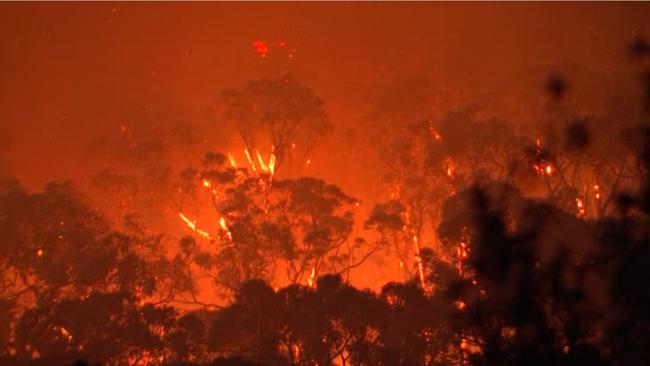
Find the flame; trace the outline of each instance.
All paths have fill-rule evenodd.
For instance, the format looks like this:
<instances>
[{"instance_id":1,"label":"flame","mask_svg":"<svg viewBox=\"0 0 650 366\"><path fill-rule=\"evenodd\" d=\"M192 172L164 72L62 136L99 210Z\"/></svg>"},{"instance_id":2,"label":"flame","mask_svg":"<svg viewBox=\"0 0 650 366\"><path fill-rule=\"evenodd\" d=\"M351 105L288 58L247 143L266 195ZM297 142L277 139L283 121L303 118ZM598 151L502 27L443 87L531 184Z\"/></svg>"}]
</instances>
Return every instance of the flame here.
<instances>
[{"instance_id":1,"label":"flame","mask_svg":"<svg viewBox=\"0 0 650 366\"><path fill-rule=\"evenodd\" d=\"M210 182L204 179L202 182L202 185L207 188L210 188L211 186Z\"/></svg>"},{"instance_id":2,"label":"flame","mask_svg":"<svg viewBox=\"0 0 650 366\"><path fill-rule=\"evenodd\" d=\"M184 221L189 228L196 233L201 236L207 239L210 239L211 237L208 233L198 228L197 227L195 223L189 219L181 212L177 213L183 222Z\"/></svg>"},{"instance_id":3,"label":"flame","mask_svg":"<svg viewBox=\"0 0 650 366\"><path fill-rule=\"evenodd\" d=\"M305 166L309 166L311 163L311 159L307 159L305 163Z\"/></svg>"},{"instance_id":4,"label":"flame","mask_svg":"<svg viewBox=\"0 0 650 366\"><path fill-rule=\"evenodd\" d=\"M533 166L536 172L541 175L552 176L555 170L555 169L553 165L547 161L543 160L539 161ZM537 152L538 154L541 153L542 148L541 143L541 139L537 138L535 143Z\"/></svg>"},{"instance_id":5,"label":"flame","mask_svg":"<svg viewBox=\"0 0 650 366\"><path fill-rule=\"evenodd\" d=\"M237 166L236 162L233 155L229 152L227 154L229 161L231 165L231 167L236 168Z\"/></svg>"},{"instance_id":6,"label":"flame","mask_svg":"<svg viewBox=\"0 0 650 366\"><path fill-rule=\"evenodd\" d=\"M230 240L232 240L232 234L227 225L224 217L221 217L219 221L220 226L224 231Z\"/></svg>"},{"instance_id":7,"label":"flame","mask_svg":"<svg viewBox=\"0 0 650 366\"><path fill-rule=\"evenodd\" d=\"M38 249L36 253L38 255L36 256L42 257L44 253L45 252L41 249Z\"/></svg>"},{"instance_id":8,"label":"flame","mask_svg":"<svg viewBox=\"0 0 650 366\"><path fill-rule=\"evenodd\" d=\"M272 180L275 174L276 170L276 156L274 153L274 148L272 145L271 152L267 163L258 150L255 150L255 157L257 161L257 165L247 148L244 149L244 152L247 159L248 163L252 170L256 173L258 172L258 166L261 171L270 174L270 179ZM231 154L228 154L232 166L235 167L235 163L234 159Z\"/></svg>"},{"instance_id":9,"label":"flame","mask_svg":"<svg viewBox=\"0 0 650 366\"><path fill-rule=\"evenodd\" d=\"M244 152L246 157L249 165L254 172L258 172L257 171L254 161L253 161L249 152L245 147Z\"/></svg>"},{"instance_id":10,"label":"flame","mask_svg":"<svg viewBox=\"0 0 650 366\"><path fill-rule=\"evenodd\" d=\"M264 161L260 153L256 150L255 152L258 160L259 165L262 170L262 171L267 172L269 171L269 169L267 165Z\"/></svg>"},{"instance_id":11,"label":"flame","mask_svg":"<svg viewBox=\"0 0 650 366\"><path fill-rule=\"evenodd\" d=\"M274 153L271 153L271 154L268 165L269 171L273 177L274 173L275 175L275 170L276 158Z\"/></svg>"},{"instance_id":12,"label":"flame","mask_svg":"<svg viewBox=\"0 0 650 366\"><path fill-rule=\"evenodd\" d=\"M315 288L315 276L316 272L315 271L315 267L312 267L311 273L309 278L307 279L307 283L309 288Z\"/></svg>"}]
</instances>

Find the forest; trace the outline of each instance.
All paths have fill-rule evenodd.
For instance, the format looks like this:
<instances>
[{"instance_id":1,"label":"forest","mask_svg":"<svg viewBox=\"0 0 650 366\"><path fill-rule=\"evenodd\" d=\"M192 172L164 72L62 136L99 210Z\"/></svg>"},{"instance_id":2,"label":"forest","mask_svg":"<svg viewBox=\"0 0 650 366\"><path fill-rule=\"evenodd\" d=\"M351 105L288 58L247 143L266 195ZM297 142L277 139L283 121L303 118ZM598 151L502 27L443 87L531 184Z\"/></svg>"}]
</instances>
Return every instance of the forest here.
<instances>
[{"instance_id":1,"label":"forest","mask_svg":"<svg viewBox=\"0 0 650 366\"><path fill-rule=\"evenodd\" d=\"M650 44L640 36L619 47L633 73L632 82L614 75L605 100L577 97L574 74L549 72L530 93L538 102L534 108L513 100L514 110L525 109L525 123L496 114L500 108L478 102L460 103L442 89L432 93L432 81L424 76L398 78L384 85L362 115L359 133L350 132L335 144L363 166L368 193L360 199L316 171L318 152L333 145L326 140L336 128L324 97L291 72L257 78L220 90L208 111L228 143L208 144L188 123L165 125L148 122L171 118L166 110L133 111L115 128L89 142L84 150L89 159L105 162L82 186L71 180L54 180L38 190L26 186L17 175L0 174L0 365L332 366L491 365L649 365L650 357ZM294 51L288 43L253 41L256 57L281 54L294 59ZM380 195L370 192L375 185L382 187Z\"/></svg>"}]
</instances>

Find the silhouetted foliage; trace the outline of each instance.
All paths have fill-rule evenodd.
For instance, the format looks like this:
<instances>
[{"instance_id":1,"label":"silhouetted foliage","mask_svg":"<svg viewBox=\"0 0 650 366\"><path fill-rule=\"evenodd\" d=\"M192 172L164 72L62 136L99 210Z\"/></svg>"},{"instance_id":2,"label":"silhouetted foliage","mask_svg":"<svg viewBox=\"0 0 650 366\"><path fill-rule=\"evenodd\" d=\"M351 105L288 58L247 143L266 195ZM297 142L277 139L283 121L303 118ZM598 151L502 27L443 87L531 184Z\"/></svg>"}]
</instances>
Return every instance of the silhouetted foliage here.
<instances>
[{"instance_id":1,"label":"silhouetted foliage","mask_svg":"<svg viewBox=\"0 0 650 366\"><path fill-rule=\"evenodd\" d=\"M564 95L568 88L568 85L564 78L557 75L550 75L546 80L546 84L545 86L546 90L552 97L556 98L560 98Z\"/></svg>"},{"instance_id":2,"label":"silhouetted foliage","mask_svg":"<svg viewBox=\"0 0 650 366\"><path fill-rule=\"evenodd\" d=\"M397 81L379 100L384 104L368 115L377 118L378 130L372 134L383 143L378 150L386 167L382 179L390 186L389 199L375 204L362 226L371 232L373 244L362 238L352 240L357 202L335 185L314 177L277 178L269 167L262 171L237 166L221 153L206 152L200 169L182 170L180 192L193 193L203 185L220 220L217 230L201 231L195 221L185 220L195 235L181 238L174 250L167 250L168 237L148 231L135 213L125 216L123 228L117 231L70 183L50 183L40 192L29 192L15 178L0 178L0 365L211 365L215 366L354 365L650 365L650 179L650 125L625 126L628 140L612 149L594 146L602 134L594 127L605 124L597 118L555 118L542 128L544 138L528 138L501 119L482 116L475 106L449 110L440 121L431 121L429 103L437 98L428 78ZM321 135L329 128L320 98L289 77L259 80L221 94L227 115L237 119L244 144L252 146L258 133L269 132L280 161L295 137ZM385 283L379 292L352 287L345 275L371 255L386 248L404 265L405 281ZM165 151L156 137L133 144L118 136L116 144L134 160L140 155L152 159ZM202 303L196 296L198 273L209 276L215 295L232 295L218 305ZM104 171L95 182L138 189L137 178L127 173ZM553 75L547 79L547 92L557 100L566 94L568 82ZM636 57L647 57L648 44L637 38L629 48ZM428 231L435 231L432 244L420 245ZM392 135L389 124L408 119Z\"/></svg>"}]
</instances>

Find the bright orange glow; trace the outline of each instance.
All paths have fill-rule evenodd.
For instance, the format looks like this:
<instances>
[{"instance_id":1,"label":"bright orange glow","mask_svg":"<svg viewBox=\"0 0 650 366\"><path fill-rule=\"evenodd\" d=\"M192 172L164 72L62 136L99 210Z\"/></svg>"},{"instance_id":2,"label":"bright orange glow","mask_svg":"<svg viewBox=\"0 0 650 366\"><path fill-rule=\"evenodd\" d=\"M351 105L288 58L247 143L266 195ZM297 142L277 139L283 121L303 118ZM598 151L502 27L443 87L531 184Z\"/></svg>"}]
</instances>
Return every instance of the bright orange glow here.
<instances>
[{"instance_id":1,"label":"bright orange glow","mask_svg":"<svg viewBox=\"0 0 650 366\"><path fill-rule=\"evenodd\" d=\"M420 247L418 238L414 234L413 239L413 243L414 241L416 255L415 258L418 268L418 272L421 285L425 292L428 292L428 287L425 280L424 267L421 255L420 254Z\"/></svg>"},{"instance_id":2,"label":"bright orange glow","mask_svg":"<svg viewBox=\"0 0 650 366\"><path fill-rule=\"evenodd\" d=\"M594 195L596 200L600 200L601 196L600 190L600 186L597 184L596 184L593 186L594 190Z\"/></svg>"},{"instance_id":3,"label":"bright orange glow","mask_svg":"<svg viewBox=\"0 0 650 366\"><path fill-rule=\"evenodd\" d=\"M226 223L226 221L224 217L221 217L219 221L220 226L224 231L230 240L232 240L232 236L231 232L228 227Z\"/></svg>"},{"instance_id":4,"label":"bright orange glow","mask_svg":"<svg viewBox=\"0 0 650 366\"><path fill-rule=\"evenodd\" d=\"M269 48L264 41L260 40L256 40L252 42L253 47L256 53L261 57L266 57L269 51Z\"/></svg>"},{"instance_id":5,"label":"bright orange glow","mask_svg":"<svg viewBox=\"0 0 650 366\"><path fill-rule=\"evenodd\" d=\"M72 336L67 329L61 326L60 328L60 332L62 336L66 338L67 341L71 341L72 340Z\"/></svg>"},{"instance_id":6,"label":"bright orange glow","mask_svg":"<svg viewBox=\"0 0 650 366\"><path fill-rule=\"evenodd\" d=\"M249 165L254 172L258 172L257 171L254 161L253 161L249 152L248 149L244 149L244 152L247 159Z\"/></svg>"},{"instance_id":7,"label":"bright orange glow","mask_svg":"<svg viewBox=\"0 0 650 366\"><path fill-rule=\"evenodd\" d=\"M210 182L204 179L202 182L202 185L207 188L210 188L211 186Z\"/></svg>"},{"instance_id":8,"label":"bright orange glow","mask_svg":"<svg viewBox=\"0 0 650 366\"><path fill-rule=\"evenodd\" d=\"M262 171L267 172L269 171L269 169L267 165L264 161L261 155L258 151L255 151L259 165L262 170Z\"/></svg>"},{"instance_id":9,"label":"bright orange glow","mask_svg":"<svg viewBox=\"0 0 650 366\"><path fill-rule=\"evenodd\" d=\"M268 167L269 171L273 176L275 173L275 169L276 159L275 154L272 153L269 160Z\"/></svg>"},{"instance_id":10,"label":"bright orange glow","mask_svg":"<svg viewBox=\"0 0 650 366\"><path fill-rule=\"evenodd\" d=\"M435 140L440 141L442 140L442 137L438 131L432 126L430 126L429 129L431 133Z\"/></svg>"},{"instance_id":11,"label":"bright orange glow","mask_svg":"<svg viewBox=\"0 0 650 366\"><path fill-rule=\"evenodd\" d=\"M586 208L584 202L582 198L578 197L577 199L576 197L576 204L578 212L578 216L580 217L584 217L586 214Z\"/></svg>"},{"instance_id":12,"label":"bright orange glow","mask_svg":"<svg viewBox=\"0 0 650 366\"><path fill-rule=\"evenodd\" d=\"M43 256L44 252L42 249L38 249L36 253L39 257Z\"/></svg>"},{"instance_id":13,"label":"bright orange glow","mask_svg":"<svg viewBox=\"0 0 650 366\"><path fill-rule=\"evenodd\" d=\"M454 302L455 306L461 311L464 311L466 308L466 303L460 300L458 300Z\"/></svg>"},{"instance_id":14,"label":"bright orange glow","mask_svg":"<svg viewBox=\"0 0 650 366\"><path fill-rule=\"evenodd\" d=\"M236 168L237 166L236 162L233 155L229 152L227 154L231 167Z\"/></svg>"},{"instance_id":15,"label":"bright orange glow","mask_svg":"<svg viewBox=\"0 0 650 366\"><path fill-rule=\"evenodd\" d=\"M539 164L534 165L534 170L538 173L536 174L550 176L554 174L555 170L552 164L544 163L537 163Z\"/></svg>"},{"instance_id":16,"label":"bright orange glow","mask_svg":"<svg viewBox=\"0 0 650 366\"><path fill-rule=\"evenodd\" d=\"M307 283L309 288L315 288L315 277L316 273L315 271L315 267L312 267L311 273L308 279L307 278Z\"/></svg>"},{"instance_id":17,"label":"bright orange glow","mask_svg":"<svg viewBox=\"0 0 650 366\"><path fill-rule=\"evenodd\" d=\"M466 352L471 353L481 353L482 351L480 347L481 346L479 346L473 342L468 341L467 339L463 338L460 343L460 349Z\"/></svg>"},{"instance_id":18,"label":"bright orange glow","mask_svg":"<svg viewBox=\"0 0 650 366\"><path fill-rule=\"evenodd\" d=\"M449 178L453 178L454 174L454 167L453 162L451 158L448 158L446 162L446 174Z\"/></svg>"},{"instance_id":19,"label":"bright orange glow","mask_svg":"<svg viewBox=\"0 0 650 366\"><path fill-rule=\"evenodd\" d=\"M550 164L545 167L545 173L550 176L551 175L553 174L553 169L552 164L551 166Z\"/></svg>"}]
</instances>

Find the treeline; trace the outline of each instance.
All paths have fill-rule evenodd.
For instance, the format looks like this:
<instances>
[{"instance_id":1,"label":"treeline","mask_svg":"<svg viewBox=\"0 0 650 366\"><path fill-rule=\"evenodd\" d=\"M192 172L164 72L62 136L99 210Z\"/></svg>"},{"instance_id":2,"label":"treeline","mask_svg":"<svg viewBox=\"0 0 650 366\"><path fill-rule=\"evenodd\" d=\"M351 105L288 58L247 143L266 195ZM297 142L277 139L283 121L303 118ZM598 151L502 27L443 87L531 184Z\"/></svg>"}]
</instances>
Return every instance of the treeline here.
<instances>
[{"instance_id":1,"label":"treeline","mask_svg":"<svg viewBox=\"0 0 650 366\"><path fill-rule=\"evenodd\" d=\"M339 275L322 275L312 288L298 284L275 290L261 279L242 283L230 305L216 310L183 312L171 306L144 301L148 294L165 285L165 272L173 280L173 264L138 252L144 244L131 236L110 231L64 187L50 186L45 193L28 194L4 180L0 199L2 203L3 271L3 364L67 364L79 359L105 364L240 364L279 365L303 364L398 365L471 364L594 364L641 365L650 362L649 280L650 238L650 187L643 185L639 194L618 197L619 216L587 222L542 201L526 199L516 189L501 183L470 186L447 203L438 234L446 241L464 235L472 251L461 274L455 267L423 252L428 292L424 291L416 278L408 283L389 283L378 293L356 289L343 281ZM53 250L30 246L47 237L57 240L61 234L69 239ZM639 162L650 169L650 154ZM67 209L64 224L60 225L61 209ZM650 131L643 152L650 151Z\"/></svg>"},{"instance_id":2,"label":"treeline","mask_svg":"<svg viewBox=\"0 0 650 366\"><path fill-rule=\"evenodd\" d=\"M304 164L304 154L292 152L294 138L310 142L299 148L309 151L315 139L329 129L321 99L289 77L251 82L242 89L223 92L222 100L252 155L260 134L271 125L273 156L253 155L245 168L227 154L207 153L200 166L182 171L178 192L198 197L198 190L208 195L220 225L210 231L179 213L192 232L169 251L169 236L153 232L135 215L127 215L118 230L69 184L48 184L42 192L28 192L15 178L0 179L0 365L128 364L179 365L513 365L643 365L650 364L650 265L650 125L628 121L625 125L626 144L594 146L604 136L593 133L593 125L582 119L547 125L543 141L528 141L495 119L475 119L470 129L457 121L474 112L454 111L437 126L408 114L418 108L403 105L421 99L409 97L376 113L378 152L386 167L384 181L394 188L389 201L377 204L362 224L375 235L372 242L352 237L358 201L319 178L280 176L276 170L283 164L295 169ZM376 252L390 250L401 262L409 280L385 284L379 292L357 289L347 281L351 271ZM555 118L567 112L567 81L551 76L546 84ZM227 298L226 305L206 303L198 294L200 278L209 278L212 291ZM637 39L629 48L646 71L650 50L645 42ZM429 230L435 231L436 245L420 245ZM389 129L395 120L414 119L401 130ZM644 77L644 103L650 100L650 78ZM278 273L285 275L287 286L274 284Z\"/></svg>"}]
</instances>

